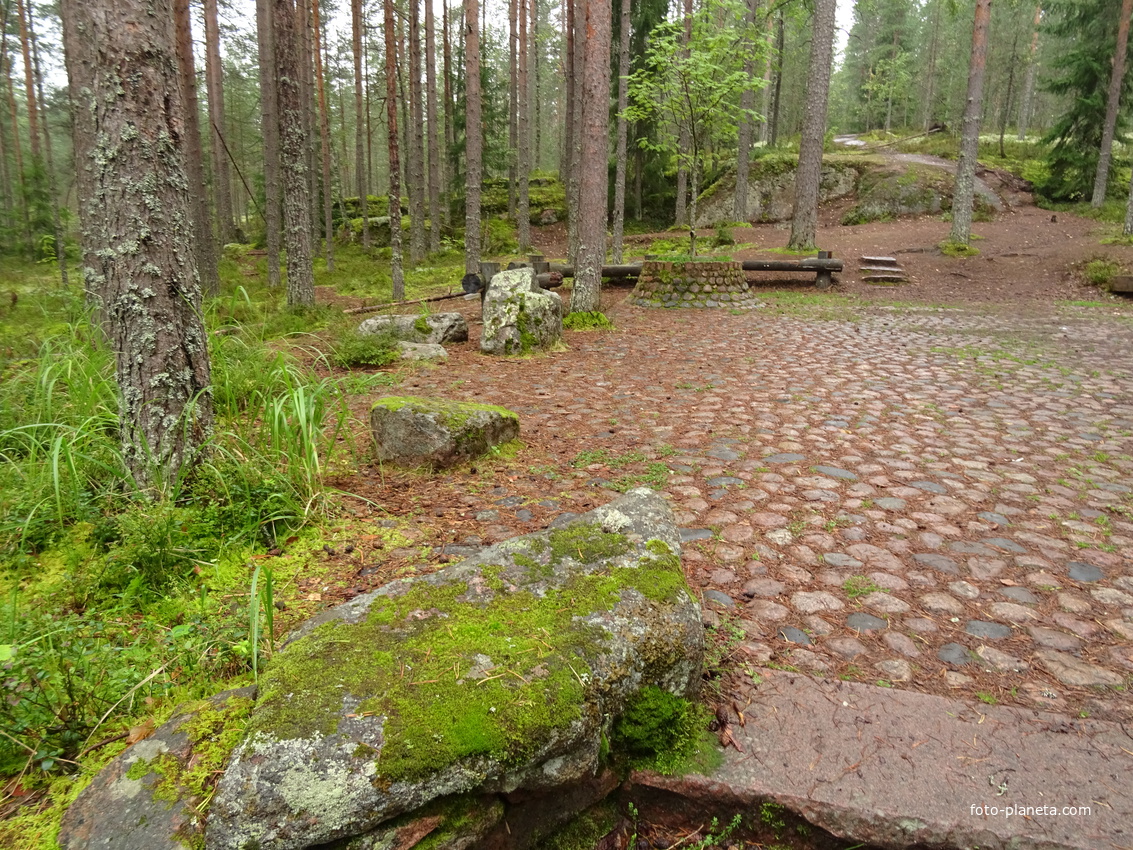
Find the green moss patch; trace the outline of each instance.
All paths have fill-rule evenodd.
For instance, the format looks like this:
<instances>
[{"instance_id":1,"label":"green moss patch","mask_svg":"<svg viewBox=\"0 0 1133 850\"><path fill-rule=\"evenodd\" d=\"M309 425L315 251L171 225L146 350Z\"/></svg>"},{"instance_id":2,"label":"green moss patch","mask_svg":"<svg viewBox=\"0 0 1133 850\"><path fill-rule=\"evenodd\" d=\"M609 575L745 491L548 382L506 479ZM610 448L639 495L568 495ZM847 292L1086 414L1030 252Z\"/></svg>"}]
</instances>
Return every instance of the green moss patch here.
<instances>
[{"instance_id":1,"label":"green moss patch","mask_svg":"<svg viewBox=\"0 0 1133 850\"><path fill-rule=\"evenodd\" d=\"M710 714L705 706L676 696L654 686L646 686L629 703L613 728L613 749L626 757L632 767L653 770L668 775L698 770L705 772L719 765L721 758L715 741L707 731Z\"/></svg>"},{"instance_id":2,"label":"green moss patch","mask_svg":"<svg viewBox=\"0 0 1133 850\"><path fill-rule=\"evenodd\" d=\"M424 778L454 762L482 756L511 767L521 764L579 717L591 684L588 664L603 647L608 633L583 617L613 609L628 588L635 590L654 608L675 603L686 589L678 556L662 541L651 541L640 555L624 535L603 532L598 525L577 524L540 537L516 539L498 547L494 561L390 588L373 602L363 621L351 625L338 621L326 623L279 655L261 681L261 699L249 730L281 741L335 733L347 700L358 701L348 712L354 718L383 717L383 745L377 757L359 748L353 756L375 762L375 784ZM646 659L648 663L671 663L677 659ZM552 584L546 579L554 572L560 577Z\"/></svg>"},{"instance_id":3,"label":"green moss patch","mask_svg":"<svg viewBox=\"0 0 1133 850\"><path fill-rule=\"evenodd\" d=\"M408 406L423 413L438 415L442 424L451 427L459 427L475 412L494 412L506 418L518 420L518 415L504 407L493 405L470 402L458 402L407 396L389 396L378 399L373 407L382 407L392 411L396 411Z\"/></svg>"}]
</instances>

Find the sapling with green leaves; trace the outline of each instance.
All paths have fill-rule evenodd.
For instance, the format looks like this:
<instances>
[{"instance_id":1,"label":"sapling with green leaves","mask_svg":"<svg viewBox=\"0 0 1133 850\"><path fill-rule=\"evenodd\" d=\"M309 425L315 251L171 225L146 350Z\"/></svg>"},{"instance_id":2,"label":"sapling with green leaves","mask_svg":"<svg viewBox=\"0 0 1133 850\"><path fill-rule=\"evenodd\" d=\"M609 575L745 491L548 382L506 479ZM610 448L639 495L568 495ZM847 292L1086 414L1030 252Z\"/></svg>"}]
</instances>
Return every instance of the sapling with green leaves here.
<instances>
[{"instance_id":1,"label":"sapling with green leaves","mask_svg":"<svg viewBox=\"0 0 1133 850\"><path fill-rule=\"evenodd\" d=\"M687 170L691 182L691 198L688 220L691 256L696 256L696 220L700 178L708 163L709 152L727 149L736 141L739 115L746 112L752 121L760 118L751 110L744 110L738 105L742 91L754 83L744 69L744 58L750 58L751 45L761 52L763 42L747 29L744 4L735 0L705 0L693 15L690 39L686 43L683 20L663 22L651 32L643 67L629 78L630 103L624 114L629 121L658 123L655 137L638 141L643 148L672 156L678 168ZM679 144L683 133L690 143L684 148Z\"/></svg>"}]
</instances>

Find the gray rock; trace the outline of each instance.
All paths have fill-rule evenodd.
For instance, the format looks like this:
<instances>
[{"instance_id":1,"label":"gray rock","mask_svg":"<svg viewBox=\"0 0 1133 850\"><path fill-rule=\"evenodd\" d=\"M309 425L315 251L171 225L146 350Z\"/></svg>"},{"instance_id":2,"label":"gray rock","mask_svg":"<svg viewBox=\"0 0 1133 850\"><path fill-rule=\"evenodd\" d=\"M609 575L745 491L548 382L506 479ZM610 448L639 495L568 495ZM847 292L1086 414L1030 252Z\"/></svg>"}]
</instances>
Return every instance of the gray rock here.
<instances>
[{"instance_id":1,"label":"gray rock","mask_svg":"<svg viewBox=\"0 0 1133 850\"><path fill-rule=\"evenodd\" d=\"M942 555L934 553L918 553L913 555L913 559L922 565L930 567L938 571L955 575L959 575L959 569L955 561Z\"/></svg>"},{"instance_id":2,"label":"gray rock","mask_svg":"<svg viewBox=\"0 0 1133 850\"><path fill-rule=\"evenodd\" d=\"M246 735L219 784L209 817L208 850L242 850L250 845L295 850L361 835L432 800L457 794L551 791L595 775L602 740L628 700L649 684L679 695L689 695L699 682L703 651L701 612L683 579L677 530L668 504L654 492L639 488L561 529L506 540L469 559L426 576L399 580L310 620L275 658L261 681L261 694Z\"/></svg>"},{"instance_id":3,"label":"gray rock","mask_svg":"<svg viewBox=\"0 0 1133 850\"><path fill-rule=\"evenodd\" d=\"M1071 561L1067 563L1068 569L1068 576L1075 581L1083 583L1090 583L1098 581L1104 578L1104 572L1095 565L1084 562Z\"/></svg>"},{"instance_id":4,"label":"gray rock","mask_svg":"<svg viewBox=\"0 0 1133 850\"><path fill-rule=\"evenodd\" d=\"M390 333L397 339L413 343L441 345L468 341L468 326L463 314L454 312L414 316L380 316L367 319L361 323L357 330L360 335L375 335Z\"/></svg>"},{"instance_id":5,"label":"gray rock","mask_svg":"<svg viewBox=\"0 0 1133 850\"><path fill-rule=\"evenodd\" d=\"M952 642L942 645L937 654L938 659L949 665L956 666L963 666L972 663L972 657L968 648L958 643Z\"/></svg>"},{"instance_id":6,"label":"gray rock","mask_svg":"<svg viewBox=\"0 0 1133 850\"><path fill-rule=\"evenodd\" d=\"M1010 637L1013 633L1010 627L998 623L976 620L971 620L965 626L965 632L978 638L996 640Z\"/></svg>"},{"instance_id":7,"label":"gray rock","mask_svg":"<svg viewBox=\"0 0 1133 850\"><path fill-rule=\"evenodd\" d=\"M1075 687L1107 686L1116 687L1124 684L1124 677L1112 671L1082 660L1070 654L1050 649L1035 651L1034 657L1046 668L1048 672L1065 685Z\"/></svg>"},{"instance_id":8,"label":"gray rock","mask_svg":"<svg viewBox=\"0 0 1133 850\"><path fill-rule=\"evenodd\" d=\"M982 539L982 543L1005 551L1017 554L1022 554L1026 553L1026 549L1014 541L1006 538L996 537Z\"/></svg>"},{"instance_id":9,"label":"gray rock","mask_svg":"<svg viewBox=\"0 0 1133 850\"><path fill-rule=\"evenodd\" d=\"M504 408L490 405L410 397L387 397L378 399L371 410L370 421L379 460L412 467L427 466L435 469L448 467L479 456L496 446L517 438L519 434L519 416Z\"/></svg>"},{"instance_id":10,"label":"gray rock","mask_svg":"<svg viewBox=\"0 0 1133 850\"><path fill-rule=\"evenodd\" d=\"M795 627L784 627L779 630L779 635L786 641L804 645L811 645L813 640L803 631Z\"/></svg>"},{"instance_id":11,"label":"gray rock","mask_svg":"<svg viewBox=\"0 0 1133 850\"><path fill-rule=\"evenodd\" d=\"M858 481L858 476L854 473L840 468L823 465L813 467L815 471L832 478L853 481Z\"/></svg>"},{"instance_id":12,"label":"gray rock","mask_svg":"<svg viewBox=\"0 0 1133 850\"><path fill-rule=\"evenodd\" d=\"M730 596L720 591L714 589L710 589L704 592L704 597L706 602L713 603L728 608L734 608L736 603Z\"/></svg>"},{"instance_id":13,"label":"gray rock","mask_svg":"<svg viewBox=\"0 0 1133 850\"><path fill-rule=\"evenodd\" d=\"M760 463L775 464L779 464L796 463L805 460L805 455L790 452L775 454L762 458Z\"/></svg>"},{"instance_id":14,"label":"gray rock","mask_svg":"<svg viewBox=\"0 0 1133 850\"><path fill-rule=\"evenodd\" d=\"M100 771L64 814L58 839L63 850L186 850L199 847L204 827L196 808L202 801L197 795L206 789L188 788L169 777L180 774L193 759L208 758L218 770L228 754L216 751L215 734L230 724L243 724L251 708L255 687L225 692L181 711L146 738L130 746ZM193 720L206 714L210 714L202 727L214 734L192 734ZM175 764L178 772L169 770Z\"/></svg>"},{"instance_id":15,"label":"gray rock","mask_svg":"<svg viewBox=\"0 0 1133 850\"><path fill-rule=\"evenodd\" d=\"M448 354L442 345L433 343L418 343L399 341L397 347L403 360L415 361L430 360L447 360Z\"/></svg>"},{"instance_id":16,"label":"gray rock","mask_svg":"<svg viewBox=\"0 0 1133 850\"><path fill-rule=\"evenodd\" d=\"M541 289L536 282L533 270L528 267L503 272L494 276L483 303L483 329L479 348L483 353L497 355L515 355L550 349L562 340L563 302L558 294Z\"/></svg>"},{"instance_id":17,"label":"gray rock","mask_svg":"<svg viewBox=\"0 0 1133 850\"><path fill-rule=\"evenodd\" d=\"M863 612L856 612L847 617L847 626L858 631L865 631L882 630L887 628L888 624L886 620L874 616Z\"/></svg>"},{"instance_id":18,"label":"gray rock","mask_svg":"<svg viewBox=\"0 0 1133 850\"><path fill-rule=\"evenodd\" d=\"M875 505L883 510L892 511L900 511L904 510L907 504L904 499L893 497L883 497L875 500Z\"/></svg>"}]
</instances>

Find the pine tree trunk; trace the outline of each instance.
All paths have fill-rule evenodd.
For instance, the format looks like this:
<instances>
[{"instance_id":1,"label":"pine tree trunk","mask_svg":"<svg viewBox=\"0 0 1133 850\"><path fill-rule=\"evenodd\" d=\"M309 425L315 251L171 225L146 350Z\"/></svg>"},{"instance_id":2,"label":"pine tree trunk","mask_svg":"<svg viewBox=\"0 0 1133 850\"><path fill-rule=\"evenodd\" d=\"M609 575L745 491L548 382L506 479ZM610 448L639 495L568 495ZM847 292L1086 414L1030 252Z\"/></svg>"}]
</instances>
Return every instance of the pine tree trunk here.
<instances>
[{"instance_id":1,"label":"pine tree trunk","mask_svg":"<svg viewBox=\"0 0 1133 850\"><path fill-rule=\"evenodd\" d=\"M1017 51L1018 33L1016 32L1012 45L1011 58L1006 90L1005 101L1000 111L999 146L1000 157L1006 158L1005 147L1005 137L1008 120L1011 109L1014 92L1014 85L1016 68L1018 61Z\"/></svg>"},{"instance_id":2,"label":"pine tree trunk","mask_svg":"<svg viewBox=\"0 0 1133 850\"><path fill-rule=\"evenodd\" d=\"M517 0L509 0L509 82L508 107L508 218L516 220L516 199L519 108L518 99L518 64L517 60L518 42L518 32L517 19L518 11Z\"/></svg>"},{"instance_id":3,"label":"pine tree trunk","mask_svg":"<svg viewBox=\"0 0 1133 850\"><path fill-rule=\"evenodd\" d=\"M952 225L949 240L954 243L966 245L970 242L974 194L974 185L978 151L978 140L982 107L983 87L986 59L991 0L977 0L975 12L966 104L963 120L961 141L952 204Z\"/></svg>"},{"instance_id":4,"label":"pine tree trunk","mask_svg":"<svg viewBox=\"0 0 1133 850\"><path fill-rule=\"evenodd\" d=\"M611 8L605 0L586 0L580 4L585 10L585 49L582 70L579 173L580 177L578 237L579 243L570 312L598 311L600 307L601 269L606 258L605 241L608 203L607 192L607 176L609 121L611 25Z\"/></svg>"},{"instance_id":5,"label":"pine tree trunk","mask_svg":"<svg viewBox=\"0 0 1133 850\"><path fill-rule=\"evenodd\" d=\"M690 140L687 128L682 125L678 141L678 163L676 177L676 191L675 224L679 226L687 224L691 225L688 216L688 175L685 163L688 159ZM691 40L693 7L692 0L684 0L684 42L686 46ZM688 60L689 53L687 49L682 52L682 58Z\"/></svg>"},{"instance_id":6,"label":"pine tree trunk","mask_svg":"<svg viewBox=\"0 0 1133 850\"><path fill-rule=\"evenodd\" d=\"M206 79L212 158L213 162L214 188L217 224L217 235L222 245L234 241L235 237L230 171L222 137L225 130L223 86L223 69L221 63L217 0L204 0Z\"/></svg>"},{"instance_id":7,"label":"pine tree trunk","mask_svg":"<svg viewBox=\"0 0 1133 850\"><path fill-rule=\"evenodd\" d=\"M421 263L425 256L426 247L425 224L425 204L427 189L425 170L424 129L421 80L422 76L420 0L409 0L408 54L409 66L409 119L408 136L411 147L409 162L410 168L408 192L410 204L410 259L413 264Z\"/></svg>"},{"instance_id":8,"label":"pine tree trunk","mask_svg":"<svg viewBox=\"0 0 1133 850\"><path fill-rule=\"evenodd\" d=\"M749 40L744 43L745 58L744 69L748 82L741 94L737 147L736 181L734 192L734 220L738 222L747 221L748 182L754 122L750 113L754 106L755 91L754 86L755 75L754 46ZM759 0L746 0L746 12L744 23L750 29L754 29L757 21Z\"/></svg>"},{"instance_id":9,"label":"pine tree trunk","mask_svg":"<svg viewBox=\"0 0 1133 850\"><path fill-rule=\"evenodd\" d=\"M428 145L428 187L430 228L429 239L429 251L435 253L439 252L441 245L441 215L440 202L441 180L441 162L438 137L437 97L435 49L435 26L432 0L426 0L425 13L426 102Z\"/></svg>"},{"instance_id":10,"label":"pine tree trunk","mask_svg":"<svg viewBox=\"0 0 1133 850\"><path fill-rule=\"evenodd\" d=\"M617 111L615 169L614 217L612 239L612 262L616 265L623 262L626 175L627 165L628 123L624 115L628 105L628 85L630 40L632 24L631 19L631 0L621 0Z\"/></svg>"},{"instance_id":11,"label":"pine tree trunk","mask_svg":"<svg viewBox=\"0 0 1133 850\"><path fill-rule=\"evenodd\" d=\"M453 77L448 6L447 0L442 3L443 17L444 110L446 157L446 196L453 191L458 171L454 158L456 145L455 138L455 122L454 118L455 106L453 96ZM446 221L448 204L446 202Z\"/></svg>"},{"instance_id":12,"label":"pine tree trunk","mask_svg":"<svg viewBox=\"0 0 1133 850\"><path fill-rule=\"evenodd\" d=\"M319 185L314 128L316 124L313 73L313 63L310 18L310 0L295 0L297 12L296 18L299 49L299 63L298 68L304 141L305 173L308 186L308 219L310 223L310 241L314 246L318 240L318 225L317 204Z\"/></svg>"},{"instance_id":13,"label":"pine tree trunk","mask_svg":"<svg viewBox=\"0 0 1133 850\"><path fill-rule=\"evenodd\" d=\"M38 121L38 113L34 83L34 75L30 52L30 45L25 14L30 15L30 9L25 10L24 0L16 0L16 9L19 20L19 28L25 75L25 101L27 109L29 133L30 150L33 161L36 166L40 165L41 155Z\"/></svg>"},{"instance_id":14,"label":"pine tree trunk","mask_svg":"<svg viewBox=\"0 0 1133 850\"><path fill-rule=\"evenodd\" d=\"M202 290L207 297L219 294L220 284L217 263L216 249L207 202L207 180L205 174L199 122L199 110L191 25L190 0L173 0L176 53L178 61L180 90L184 113L184 147L189 193L189 206L195 240L196 259Z\"/></svg>"},{"instance_id":15,"label":"pine tree trunk","mask_svg":"<svg viewBox=\"0 0 1133 850\"><path fill-rule=\"evenodd\" d=\"M587 41L589 34L585 29L587 8L591 0L573 0L574 15L573 22L573 59L574 97L572 122L570 183L568 187L568 239L568 263L577 264L581 237L579 232L581 184L582 138L582 112L583 94Z\"/></svg>"},{"instance_id":16,"label":"pine tree trunk","mask_svg":"<svg viewBox=\"0 0 1133 850\"><path fill-rule=\"evenodd\" d=\"M836 0L816 0L804 116L796 180L795 204L789 247L795 250L812 250L816 239L818 202L821 179L823 146L825 133L835 25L835 12Z\"/></svg>"},{"instance_id":17,"label":"pine tree trunk","mask_svg":"<svg viewBox=\"0 0 1133 850\"><path fill-rule=\"evenodd\" d=\"M768 137L768 144L772 147L777 147L780 127L780 108L783 72L785 37L785 15L780 6L776 29L776 40L773 93L770 114L770 123Z\"/></svg>"},{"instance_id":18,"label":"pine tree trunk","mask_svg":"<svg viewBox=\"0 0 1133 850\"><path fill-rule=\"evenodd\" d=\"M139 488L154 494L167 493L196 460L211 431L212 412L207 338L201 312L201 296L192 246L188 193L180 131L184 118L174 45L173 12L168 0L114 0L113 5L87 0L62 0L63 34L70 91L74 100L74 147L80 202L86 286L97 294L103 326L116 356L122 458Z\"/></svg>"},{"instance_id":19,"label":"pine tree trunk","mask_svg":"<svg viewBox=\"0 0 1133 850\"><path fill-rule=\"evenodd\" d=\"M365 163L364 141L366 136L364 118L363 80L362 57L363 53L362 24L362 0L351 0L352 46L352 54L354 78L355 154L356 185L359 196L362 225L361 241L363 249L368 251L371 243L370 235L368 198L369 188Z\"/></svg>"},{"instance_id":20,"label":"pine tree trunk","mask_svg":"<svg viewBox=\"0 0 1133 850\"><path fill-rule=\"evenodd\" d=\"M465 81L466 103L466 171L465 196L465 274L478 274L481 254L480 231L482 140L480 76L480 33L478 17L478 0L465 0Z\"/></svg>"},{"instance_id":21,"label":"pine tree trunk","mask_svg":"<svg viewBox=\"0 0 1133 850\"><path fill-rule=\"evenodd\" d=\"M1099 158L1091 203L1092 208L1100 208L1105 200L1108 184L1111 156L1122 85L1125 74L1126 58L1131 16L1133 16L1133 0L1123 0L1120 14L1117 38L1107 99L1107 107Z\"/></svg>"},{"instance_id":22,"label":"pine tree trunk","mask_svg":"<svg viewBox=\"0 0 1133 850\"><path fill-rule=\"evenodd\" d=\"M7 58L6 40L7 36L7 21L5 15L4 26L0 31L0 63L4 64L8 96L17 182L17 194L21 201L20 205L23 218L23 236L26 253L30 256L34 256L35 247L32 239L27 187L26 184L17 105L15 97L15 90L12 79L12 63ZM2 10L8 12L5 5Z\"/></svg>"},{"instance_id":23,"label":"pine tree trunk","mask_svg":"<svg viewBox=\"0 0 1133 850\"><path fill-rule=\"evenodd\" d=\"M940 12L939 8L941 0L937 0L933 3L932 18L932 33L929 46L929 57L926 78L927 91L924 96L924 110L923 129L927 132L934 122L933 101L935 97L936 71L938 48L940 17Z\"/></svg>"},{"instance_id":24,"label":"pine tree trunk","mask_svg":"<svg viewBox=\"0 0 1133 850\"><path fill-rule=\"evenodd\" d=\"M528 58L527 27L528 23L527 0L519 0L518 15L519 40L518 45L518 86L517 127L518 149L517 175L518 179L517 218L518 239L521 251L529 251L531 244L529 182L530 172L530 139Z\"/></svg>"},{"instance_id":25,"label":"pine tree trunk","mask_svg":"<svg viewBox=\"0 0 1133 850\"><path fill-rule=\"evenodd\" d=\"M531 12L530 37L531 51L531 64L533 76L533 94L531 98L533 109L532 169L539 170L542 165L542 153L541 149L542 139L542 108L541 95L542 91L540 33L540 23L539 0L529 0Z\"/></svg>"},{"instance_id":26,"label":"pine tree trunk","mask_svg":"<svg viewBox=\"0 0 1133 850\"><path fill-rule=\"evenodd\" d=\"M312 262L311 184L308 179L310 150L303 94L303 33L299 25L305 0L274 0L275 44L283 218L283 241L287 256L287 303L289 307L308 307L314 305L314 284Z\"/></svg>"},{"instance_id":27,"label":"pine tree trunk","mask_svg":"<svg viewBox=\"0 0 1133 850\"><path fill-rule=\"evenodd\" d=\"M261 131L263 141L265 198L264 222L265 226L267 276L269 289L278 289L282 284L281 265L281 204L278 88L276 82L277 65L273 16L273 0L256 0L256 17L259 64Z\"/></svg>"},{"instance_id":28,"label":"pine tree trunk","mask_svg":"<svg viewBox=\"0 0 1133 850\"><path fill-rule=\"evenodd\" d=\"M397 301L405 299L405 285L402 258L402 244L400 198L401 197L397 103L397 40L394 25L393 0L384 0L384 20L387 86L386 90L387 110L389 173L388 211L391 234L391 255L392 299Z\"/></svg>"},{"instance_id":29,"label":"pine tree trunk","mask_svg":"<svg viewBox=\"0 0 1133 850\"><path fill-rule=\"evenodd\" d=\"M329 116L325 91L322 51L321 20L319 0L312 0L315 68L320 132L320 157L322 172L322 202L324 217L325 258L328 271L334 271L333 240L333 203L331 177L331 162Z\"/></svg>"},{"instance_id":30,"label":"pine tree trunk","mask_svg":"<svg viewBox=\"0 0 1133 850\"><path fill-rule=\"evenodd\" d=\"M48 188L50 195L56 259L59 267L61 283L64 288L69 288L69 278L67 266L65 246L65 235L62 223L54 163L52 138L50 134L46 104L43 92L43 81L38 46L29 5L28 31L32 49L35 83L44 147ZM0 149L4 145L0 141Z\"/></svg>"},{"instance_id":31,"label":"pine tree trunk","mask_svg":"<svg viewBox=\"0 0 1133 850\"><path fill-rule=\"evenodd\" d=\"M1036 6L1033 22L1032 31L1033 31L1023 94L1020 104L1017 139L1021 141L1025 140L1031 114L1037 68L1037 56L1039 41L1039 28L1042 18L1042 4Z\"/></svg>"}]
</instances>

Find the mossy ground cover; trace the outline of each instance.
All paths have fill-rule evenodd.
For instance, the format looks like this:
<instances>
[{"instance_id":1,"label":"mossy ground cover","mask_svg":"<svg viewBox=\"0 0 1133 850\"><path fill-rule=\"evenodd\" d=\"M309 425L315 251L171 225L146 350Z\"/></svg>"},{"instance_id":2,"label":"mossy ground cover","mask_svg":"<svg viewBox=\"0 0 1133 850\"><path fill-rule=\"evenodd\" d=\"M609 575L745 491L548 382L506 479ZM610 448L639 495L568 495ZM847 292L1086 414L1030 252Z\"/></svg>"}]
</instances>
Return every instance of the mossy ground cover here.
<instances>
[{"instance_id":1,"label":"mossy ground cover","mask_svg":"<svg viewBox=\"0 0 1133 850\"><path fill-rule=\"evenodd\" d=\"M249 731L253 745L259 734L278 741L334 733L345 693L360 699L354 715L385 717L381 755L360 747L355 757L374 758L381 781L423 778L457 760L483 756L507 766L517 765L576 720L591 682L586 662L604 647L606 632L578 617L578 613L611 610L628 587L658 606L672 603L686 588L677 556L657 540L638 558L624 535L606 533L594 525L580 524L551 532L548 537L513 540L499 563L485 564L472 575L414 582L374 601L364 621L356 625L326 623L282 655L262 681L260 703ZM567 577L560 587L550 587L545 580L556 570Z\"/></svg>"}]
</instances>

